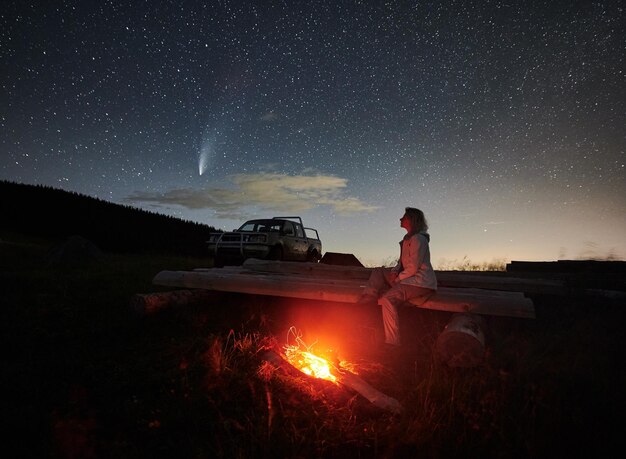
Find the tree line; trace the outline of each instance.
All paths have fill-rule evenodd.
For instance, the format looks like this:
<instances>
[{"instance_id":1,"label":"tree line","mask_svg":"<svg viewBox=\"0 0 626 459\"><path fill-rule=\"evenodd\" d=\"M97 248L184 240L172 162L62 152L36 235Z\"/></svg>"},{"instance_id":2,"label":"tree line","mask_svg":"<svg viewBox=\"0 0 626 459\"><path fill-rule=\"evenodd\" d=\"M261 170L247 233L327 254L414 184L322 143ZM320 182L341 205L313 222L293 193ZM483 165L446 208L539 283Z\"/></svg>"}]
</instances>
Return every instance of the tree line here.
<instances>
[{"instance_id":1,"label":"tree line","mask_svg":"<svg viewBox=\"0 0 626 459\"><path fill-rule=\"evenodd\" d=\"M76 234L86 238L105 251L120 253L154 252L201 256L207 253L206 242L210 233L216 231L214 227L123 205L116 204L92 197L47 186L22 184L6 181L0 181L0 229L28 235L61 240Z\"/></svg>"}]
</instances>

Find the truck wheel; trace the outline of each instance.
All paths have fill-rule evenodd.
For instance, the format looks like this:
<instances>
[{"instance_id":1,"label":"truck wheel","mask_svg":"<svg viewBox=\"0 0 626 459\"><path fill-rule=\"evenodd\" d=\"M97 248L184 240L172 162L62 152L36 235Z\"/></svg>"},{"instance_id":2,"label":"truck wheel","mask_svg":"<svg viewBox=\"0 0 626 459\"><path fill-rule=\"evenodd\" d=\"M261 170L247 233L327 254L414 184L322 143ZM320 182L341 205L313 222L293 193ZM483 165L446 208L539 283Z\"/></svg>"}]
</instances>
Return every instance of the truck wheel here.
<instances>
[{"instance_id":1,"label":"truck wheel","mask_svg":"<svg viewBox=\"0 0 626 459\"><path fill-rule=\"evenodd\" d=\"M275 260L279 261L283 260L283 248L280 246L274 246L271 251L269 257L271 260Z\"/></svg>"},{"instance_id":2,"label":"truck wheel","mask_svg":"<svg viewBox=\"0 0 626 459\"><path fill-rule=\"evenodd\" d=\"M307 257L306 261L309 262L317 263L320 261L321 257L317 250L313 249L307 253Z\"/></svg>"},{"instance_id":3,"label":"truck wheel","mask_svg":"<svg viewBox=\"0 0 626 459\"><path fill-rule=\"evenodd\" d=\"M221 268L225 266L225 261L223 257L216 255L215 254L213 262L213 266L216 268Z\"/></svg>"}]
</instances>

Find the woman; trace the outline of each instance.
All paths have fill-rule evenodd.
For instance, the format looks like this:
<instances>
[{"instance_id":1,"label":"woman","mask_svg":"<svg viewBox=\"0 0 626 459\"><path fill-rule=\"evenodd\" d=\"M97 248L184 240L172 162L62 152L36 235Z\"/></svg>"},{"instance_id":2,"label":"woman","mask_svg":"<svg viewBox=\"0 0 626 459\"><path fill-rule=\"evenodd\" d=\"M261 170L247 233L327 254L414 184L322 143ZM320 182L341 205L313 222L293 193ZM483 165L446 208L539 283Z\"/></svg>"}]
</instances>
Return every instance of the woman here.
<instances>
[{"instance_id":1,"label":"woman","mask_svg":"<svg viewBox=\"0 0 626 459\"><path fill-rule=\"evenodd\" d=\"M400 225L408 232L400 242L401 254L397 265L393 268L375 268L372 272L359 304L380 304L382 308L384 330L385 334L385 343L394 346L400 346L400 340L398 310L399 306L411 299L420 297L424 302L437 288L437 281L430 260L428 225L422 211L416 208L406 207L405 212L400 221Z\"/></svg>"}]
</instances>

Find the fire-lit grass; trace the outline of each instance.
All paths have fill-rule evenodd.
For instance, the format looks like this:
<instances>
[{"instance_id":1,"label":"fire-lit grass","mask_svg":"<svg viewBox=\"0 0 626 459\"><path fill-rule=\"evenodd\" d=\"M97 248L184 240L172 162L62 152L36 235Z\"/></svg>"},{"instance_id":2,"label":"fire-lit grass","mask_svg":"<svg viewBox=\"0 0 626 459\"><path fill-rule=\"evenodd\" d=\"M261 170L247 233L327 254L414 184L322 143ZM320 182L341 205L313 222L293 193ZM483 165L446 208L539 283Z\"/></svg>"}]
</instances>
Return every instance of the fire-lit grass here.
<instances>
[{"instance_id":1,"label":"fire-lit grass","mask_svg":"<svg viewBox=\"0 0 626 459\"><path fill-rule=\"evenodd\" d=\"M21 451L23 456L88 457L460 457L525 457L608 452L615 445L626 380L622 359L624 311L612 304L534 297L538 318L533 321L490 317L486 363L473 369L449 369L434 358L433 343L446 318L439 313L416 311L405 322L414 335L404 355L383 355L358 327L358 317L332 327L343 327L342 339L351 341L344 356L367 383L401 402L405 411L397 416L378 409L346 387L285 370L263 359L266 350L280 348L283 330L291 326L286 309L302 306L228 294L212 303L162 311L152 316L138 318L127 305L132 294L156 291L150 280L161 269L189 269L208 265L206 260L158 256L106 255L103 259L80 267L47 267L47 247L43 241L21 241L17 244L0 244L3 302L1 311L7 358L4 364L9 435L16 444L6 443L6 451ZM324 328L324 314L316 314L315 330Z\"/></svg>"}]
</instances>

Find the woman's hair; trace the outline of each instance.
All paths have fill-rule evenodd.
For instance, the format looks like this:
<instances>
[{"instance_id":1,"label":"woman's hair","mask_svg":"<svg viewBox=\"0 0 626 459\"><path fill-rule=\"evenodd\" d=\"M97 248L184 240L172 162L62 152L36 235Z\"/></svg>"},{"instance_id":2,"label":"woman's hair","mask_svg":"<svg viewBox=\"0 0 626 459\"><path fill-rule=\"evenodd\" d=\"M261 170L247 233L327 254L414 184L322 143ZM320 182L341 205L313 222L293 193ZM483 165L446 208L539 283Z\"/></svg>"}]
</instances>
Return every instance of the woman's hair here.
<instances>
[{"instance_id":1,"label":"woman's hair","mask_svg":"<svg viewBox=\"0 0 626 459\"><path fill-rule=\"evenodd\" d=\"M419 232L426 232L428 229L428 225L423 212L416 208L410 207L406 207L405 210L406 216L408 217L412 224L414 231Z\"/></svg>"}]
</instances>

